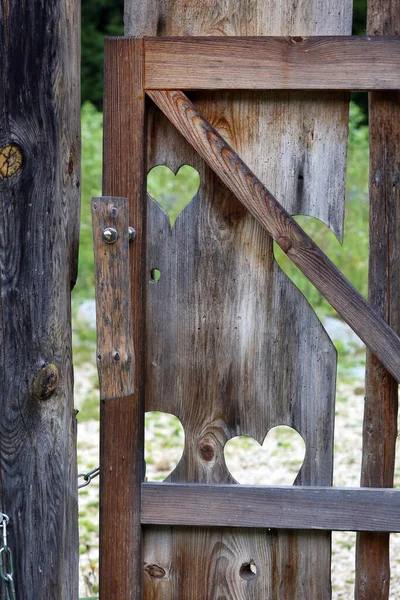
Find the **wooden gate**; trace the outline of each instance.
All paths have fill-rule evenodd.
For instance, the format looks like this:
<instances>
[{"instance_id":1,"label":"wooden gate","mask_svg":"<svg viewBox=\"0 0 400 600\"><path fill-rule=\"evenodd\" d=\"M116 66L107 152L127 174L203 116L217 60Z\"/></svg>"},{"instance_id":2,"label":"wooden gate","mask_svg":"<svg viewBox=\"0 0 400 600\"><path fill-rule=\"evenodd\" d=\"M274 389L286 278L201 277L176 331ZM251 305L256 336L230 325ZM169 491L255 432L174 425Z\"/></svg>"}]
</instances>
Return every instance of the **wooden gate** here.
<instances>
[{"instance_id":1,"label":"wooden gate","mask_svg":"<svg viewBox=\"0 0 400 600\"><path fill-rule=\"evenodd\" d=\"M182 0L165 7L134 6L127 17L129 37L106 41L104 196L93 201L98 319L98 358L101 398L101 599L139 599L198 600L227 598L324 600L330 598L331 530L367 531L359 537L357 598L388 598L388 531L400 531L400 494L392 489L397 410L397 383L400 379L400 339L392 327L399 328L398 303L392 292L399 289L399 93L400 83L400 42L397 36L349 38L352 2L273 3L255 2L248 6L204 2L210 13ZM274 239L367 345L369 356L362 489L332 488L336 351L313 310L273 259ZM371 94L371 216L371 305L361 296L290 216L301 213L318 217L342 237L348 93L350 89L382 90ZM295 428L306 442L306 457L293 487L237 486L224 461L225 442L237 435L250 435L261 443L269 430L278 424ZM144 483L143 412L153 410L176 414L185 428L185 448L181 461L165 483ZM183 164L191 164L200 174L200 190L171 227L167 213L145 193L147 170L162 163L176 173ZM385 9L371 0L370 31L375 34L399 33L400 8ZM129 250L128 225L137 231ZM190 37L144 37L149 33ZM162 274L158 281L150 276L155 268Z\"/></svg>"}]
</instances>

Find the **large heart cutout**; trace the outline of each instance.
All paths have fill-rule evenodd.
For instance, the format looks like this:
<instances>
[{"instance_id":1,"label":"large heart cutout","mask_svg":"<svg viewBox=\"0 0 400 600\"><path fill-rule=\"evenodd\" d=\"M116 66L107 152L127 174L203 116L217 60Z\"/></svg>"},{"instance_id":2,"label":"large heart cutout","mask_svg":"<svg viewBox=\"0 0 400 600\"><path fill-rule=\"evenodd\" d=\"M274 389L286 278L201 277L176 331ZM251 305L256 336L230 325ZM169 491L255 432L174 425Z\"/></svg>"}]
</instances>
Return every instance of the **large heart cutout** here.
<instances>
[{"instance_id":1,"label":"large heart cutout","mask_svg":"<svg viewBox=\"0 0 400 600\"><path fill-rule=\"evenodd\" d=\"M227 442L224 450L227 467L236 481L241 484L258 485L292 485L303 463L306 449L304 440L299 433L290 427L278 426L271 429L265 438L262 447L253 437L241 436L233 438Z\"/></svg>"},{"instance_id":2,"label":"large heart cutout","mask_svg":"<svg viewBox=\"0 0 400 600\"><path fill-rule=\"evenodd\" d=\"M150 196L163 207L169 216L171 228L173 226L177 217L196 195L200 185L200 176L197 170L189 165L184 165L178 170L176 174L168 167L164 165L158 165L150 170L147 177L147 190Z\"/></svg>"},{"instance_id":3,"label":"large heart cutout","mask_svg":"<svg viewBox=\"0 0 400 600\"><path fill-rule=\"evenodd\" d=\"M161 481L165 480L178 464L183 454L184 446L184 429L179 419L175 416L168 413L154 411L145 413L145 447L146 477L148 481Z\"/></svg>"}]
</instances>

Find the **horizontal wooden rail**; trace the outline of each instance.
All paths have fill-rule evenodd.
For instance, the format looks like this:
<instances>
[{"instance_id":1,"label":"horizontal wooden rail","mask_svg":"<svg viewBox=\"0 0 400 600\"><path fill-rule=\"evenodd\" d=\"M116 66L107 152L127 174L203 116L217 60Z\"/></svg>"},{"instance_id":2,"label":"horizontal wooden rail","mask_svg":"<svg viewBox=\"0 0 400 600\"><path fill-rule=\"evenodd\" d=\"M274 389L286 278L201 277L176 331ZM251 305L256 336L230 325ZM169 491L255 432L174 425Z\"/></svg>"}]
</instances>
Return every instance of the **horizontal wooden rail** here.
<instances>
[{"instance_id":1,"label":"horizontal wooden rail","mask_svg":"<svg viewBox=\"0 0 400 600\"><path fill-rule=\"evenodd\" d=\"M395 378L400 382L400 339L384 320L373 310L369 304L281 205L228 144L181 91L159 91L154 90L146 92L228 187L328 301Z\"/></svg>"},{"instance_id":2,"label":"horizontal wooden rail","mask_svg":"<svg viewBox=\"0 0 400 600\"><path fill-rule=\"evenodd\" d=\"M145 88L150 89L248 89L361 90L400 89L400 36L360 37L352 36L332 36L328 37L221 37L145 38Z\"/></svg>"},{"instance_id":3,"label":"horizontal wooden rail","mask_svg":"<svg viewBox=\"0 0 400 600\"><path fill-rule=\"evenodd\" d=\"M142 525L206 526L299 529L351 531L377 531L400 532L400 489L348 488L314 487L268 487L264 486L145 483L142 487Z\"/></svg>"}]
</instances>

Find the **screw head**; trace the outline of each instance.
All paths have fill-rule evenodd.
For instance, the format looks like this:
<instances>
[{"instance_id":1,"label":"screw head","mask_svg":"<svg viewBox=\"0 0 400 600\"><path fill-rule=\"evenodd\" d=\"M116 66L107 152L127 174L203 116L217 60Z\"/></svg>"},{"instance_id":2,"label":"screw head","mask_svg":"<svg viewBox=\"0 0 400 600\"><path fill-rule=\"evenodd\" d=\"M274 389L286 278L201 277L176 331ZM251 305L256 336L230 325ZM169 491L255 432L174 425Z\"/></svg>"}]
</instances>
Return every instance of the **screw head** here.
<instances>
[{"instance_id":1,"label":"screw head","mask_svg":"<svg viewBox=\"0 0 400 600\"><path fill-rule=\"evenodd\" d=\"M103 241L104 241L109 244L112 244L116 242L118 238L118 233L116 229L112 227L108 227L103 231L102 236Z\"/></svg>"},{"instance_id":2,"label":"screw head","mask_svg":"<svg viewBox=\"0 0 400 600\"><path fill-rule=\"evenodd\" d=\"M136 232L134 228L130 226L129 229L129 241L132 242L136 237Z\"/></svg>"}]
</instances>

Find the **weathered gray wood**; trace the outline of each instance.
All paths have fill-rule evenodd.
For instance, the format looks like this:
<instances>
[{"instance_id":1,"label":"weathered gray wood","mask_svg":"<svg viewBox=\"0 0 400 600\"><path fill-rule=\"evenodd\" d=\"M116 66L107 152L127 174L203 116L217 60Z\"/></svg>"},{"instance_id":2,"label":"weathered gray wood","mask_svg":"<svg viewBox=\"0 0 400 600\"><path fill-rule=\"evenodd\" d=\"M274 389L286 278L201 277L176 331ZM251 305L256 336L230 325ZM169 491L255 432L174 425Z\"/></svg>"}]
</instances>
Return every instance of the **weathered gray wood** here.
<instances>
[{"instance_id":1,"label":"weathered gray wood","mask_svg":"<svg viewBox=\"0 0 400 600\"><path fill-rule=\"evenodd\" d=\"M147 308L147 352L146 409L171 410L180 416L186 428L187 451L172 480L230 481L223 459L222 446L233 430L263 438L274 419L288 423L301 422L300 430L318 442L318 462L304 466L297 482L330 483L332 464L332 436L322 434L332 430L335 362L335 351L304 299L277 267L273 259L271 241L164 119L152 111L149 129L151 144L148 167L164 162L175 171L183 162L198 168L202 183L196 205L189 206L170 234L168 219L162 220L161 210L150 201L148 271L162 258L160 281L149 281ZM260 94L248 93L195 94L196 100L213 124L217 125L254 169L274 191L290 199L289 212L312 214L329 224L339 236L342 230L347 107L342 95ZM330 534L323 532L309 533L215 531L196 529L147 531L144 540L145 598L214 598L222 596L240 598L274 598L329 597ZM249 6L235 3L179 2L127 4L127 34L205 35L222 33L240 35L317 33L322 21L321 34L350 33L351 12L345 2L322 7L318 1L293 9L293 4L257 2ZM250 584L239 574L244 562L254 556L264 565L260 576ZM310 362L297 360L297 353L319 345L320 354L308 354ZM284 355L288 365L282 377L275 364ZM294 384L296 377L304 383L303 396ZM322 160L324 146L329 138L329 158ZM263 396L259 387L266 372L266 390ZM230 556L229 577L225 574L225 559ZM312 407L301 415L300 402ZM268 330L275 317L277 324L271 336ZM258 268L261 263L269 265L264 273ZM288 319L283 319L284 305L288 310ZM204 573L214 573L209 581ZM276 169L277 160L283 169Z\"/></svg>"},{"instance_id":2,"label":"weathered gray wood","mask_svg":"<svg viewBox=\"0 0 400 600\"><path fill-rule=\"evenodd\" d=\"M400 327L400 189L399 181L400 163L400 93L396 92L371 94L369 99L370 179L369 187L370 205L369 299L376 311L399 333ZM367 352L366 393L364 421L361 485L375 487L391 487L393 483L397 435L398 399L398 384L374 355ZM357 541L355 598L359 600L388 600L390 590L389 534L359 534ZM400 35L400 3L388 0L368 0L368 30L371 35Z\"/></svg>"},{"instance_id":3,"label":"weathered gray wood","mask_svg":"<svg viewBox=\"0 0 400 600\"><path fill-rule=\"evenodd\" d=\"M132 317L130 289L129 233L128 202L127 198L105 197L92 199L92 214L94 241L97 341L97 362L99 378L100 399L105 400L125 397L134 394L134 351L132 333ZM103 234L107 227L117 231L118 239L113 243L107 243L103 238Z\"/></svg>"},{"instance_id":4,"label":"weathered gray wood","mask_svg":"<svg viewBox=\"0 0 400 600\"><path fill-rule=\"evenodd\" d=\"M255 173L278 198L284 198L288 203L283 206L292 214L306 214L317 218L326 223L340 239L343 231L346 147L348 123L348 95L338 92L321 92L314 94L303 92L252 92L234 93L221 91L217 94L193 94L190 98L211 105L215 101L219 105L211 119L214 125L220 125L221 131ZM256 0L250 4L229 0L222 2L194 0L189 3L183 0L172 0L168 2L125 0L125 33L136 37L149 36L268 36L350 35L352 22L352 0L304 0L295 4L292 0Z\"/></svg>"},{"instance_id":5,"label":"weathered gray wood","mask_svg":"<svg viewBox=\"0 0 400 600\"><path fill-rule=\"evenodd\" d=\"M130 269L133 343L135 351L135 374L133 395L102 402L100 413L100 454L101 470L100 493L100 599L136 600L141 598L143 568L141 559L142 545L140 517L140 485L143 480L144 446L143 434L144 426L143 382L144 376L144 308L145 212L145 98L143 88L143 45L141 40L110 40L105 45L104 165L103 178L103 194L127 197L129 202L129 223L136 231L136 239L130 246Z\"/></svg>"},{"instance_id":6,"label":"weathered gray wood","mask_svg":"<svg viewBox=\"0 0 400 600\"><path fill-rule=\"evenodd\" d=\"M212 126L181 91L148 90L149 95L169 119L193 146L221 179L279 245L283 250L331 304L395 378L400 382L400 338L374 310L289 214Z\"/></svg>"},{"instance_id":7,"label":"weathered gray wood","mask_svg":"<svg viewBox=\"0 0 400 600\"><path fill-rule=\"evenodd\" d=\"M25 600L75 600L78 596L78 553L76 443L76 421L73 403L73 386L70 296L77 274L80 180L80 14L78 1L73 0L45 2L15 0L0 3L0 264L1 301L0 306L0 496L1 508L11 519L8 542L14 553L16 596Z\"/></svg>"},{"instance_id":8,"label":"weathered gray wood","mask_svg":"<svg viewBox=\"0 0 400 600\"><path fill-rule=\"evenodd\" d=\"M145 85L146 89L219 90L233 89L264 90L270 89L283 90L305 89L310 90L345 90L400 89L400 41L398 37L349 37L345 36L315 37L297 37L252 37L160 38L149 38L145 40L146 67L145 72Z\"/></svg>"},{"instance_id":9,"label":"weathered gray wood","mask_svg":"<svg viewBox=\"0 0 400 600\"><path fill-rule=\"evenodd\" d=\"M142 487L142 523L146 525L203 526L217 527L299 529L347 531L400 531L400 490L364 488L302 487L277 487L237 485L169 484L152 484L144 483Z\"/></svg>"},{"instance_id":10,"label":"weathered gray wood","mask_svg":"<svg viewBox=\"0 0 400 600\"><path fill-rule=\"evenodd\" d=\"M317 463L303 467L297 483L312 480L321 484L331 481L332 459L331 436L322 434L332 430L335 360L333 347L304 299L275 265L270 239L162 116L150 107L148 168L163 162L176 171L182 163L191 164L200 171L201 185L197 200L180 216L170 234L168 218L163 219L161 209L150 202L147 273L162 258L161 280L148 283L146 409L172 410L182 418L186 431L186 453L171 480L223 482L231 479L223 460L223 442L235 431L264 436L275 418L301 423L300 429L321 445ZM339 236L342 230L347 107L343 95L335 94L241 93L193 94L196 103L275 193L290 198L289 212L312 214L329 224ZM152 528L144 533L145 598L276 598L329 598L330 534L323 532L278 532L196 528ZM350 33L351 11L346 1L324 4L312 1L299 4L258 1L251 3L176 0L172 2L126 2L127 35L265 35ZM252 558L262 565L259 576L250 582L240 570ZM296 356L320 343L320 353L302 363ZM310 410L302 415L295 377L305 386L301 402L308 403ZM276 367L279 352L288 364L282 376ZM277 324L270 336L269 327L275 317ZM289 309L287 321L283 319L284 305ZM259 391L265 374L265 394ZM325 145L329 148L329 159L324 156ZM269 267L263 272L258 268L261 263ZM264 420L264 432L258 417Z\"/></svg>"}]
</instances>

